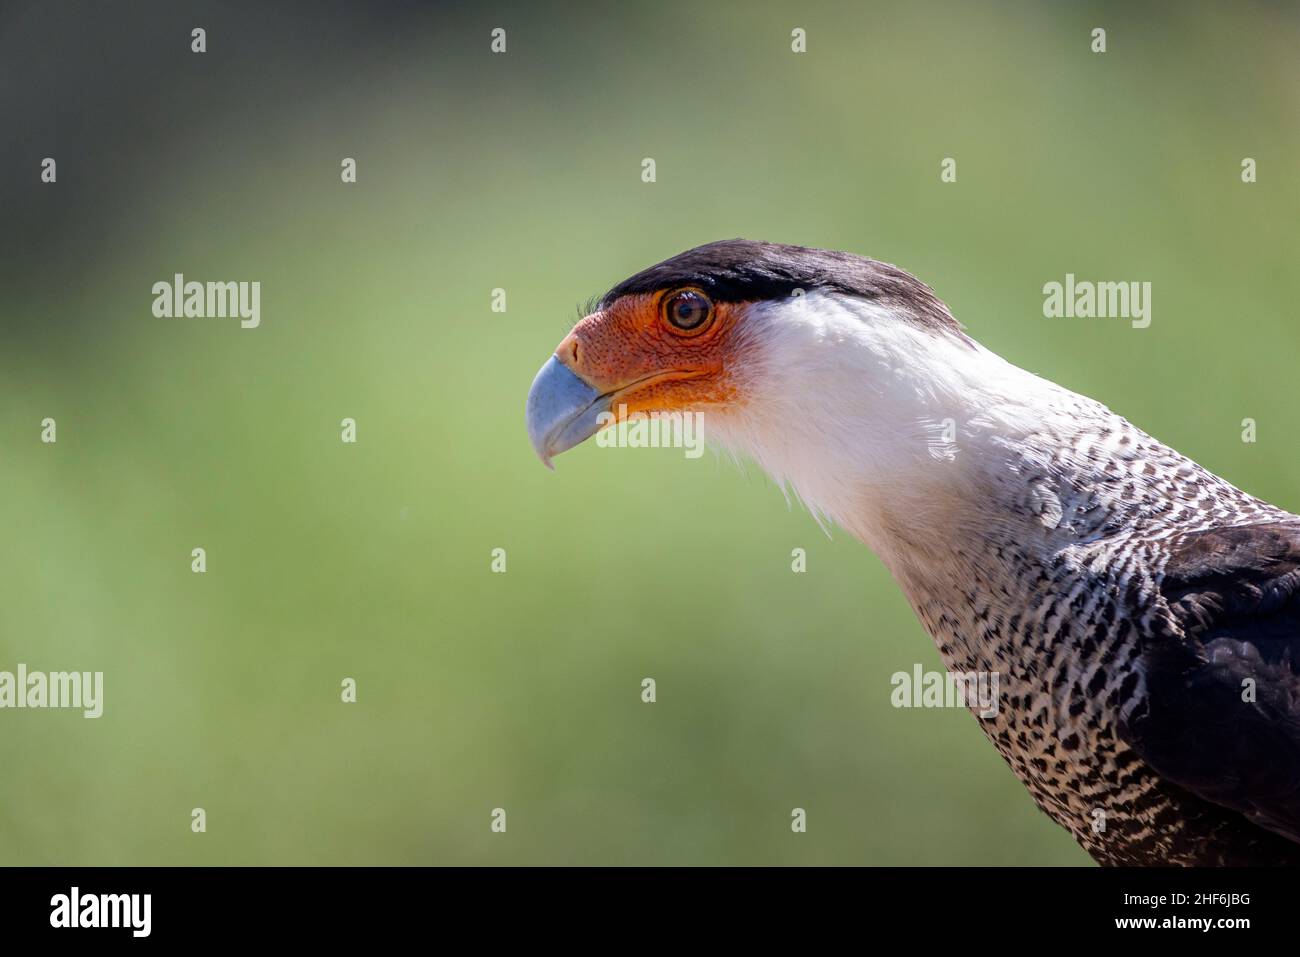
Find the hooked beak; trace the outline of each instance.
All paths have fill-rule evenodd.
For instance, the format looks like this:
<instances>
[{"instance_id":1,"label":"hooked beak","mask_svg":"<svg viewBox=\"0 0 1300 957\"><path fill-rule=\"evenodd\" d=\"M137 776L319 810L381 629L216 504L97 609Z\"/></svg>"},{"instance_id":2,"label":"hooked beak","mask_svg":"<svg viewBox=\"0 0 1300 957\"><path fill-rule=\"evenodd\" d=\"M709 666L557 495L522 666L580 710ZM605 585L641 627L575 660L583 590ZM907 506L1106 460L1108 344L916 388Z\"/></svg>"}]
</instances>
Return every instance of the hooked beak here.
<instances>
[{"instance_id":1,"label":"hooked beak","mask_svg":"<svg viewBox=\"0 0 1300 957\"><path fill-rule=\"evenodd\" d=\"M601 415L610 411L610 396L601 394L553 355L542 367L533 381L526 403L526 422L531 442L543 464L553 469L552 457L579 444L607 423Z\"/></svg>"}]
</instances>

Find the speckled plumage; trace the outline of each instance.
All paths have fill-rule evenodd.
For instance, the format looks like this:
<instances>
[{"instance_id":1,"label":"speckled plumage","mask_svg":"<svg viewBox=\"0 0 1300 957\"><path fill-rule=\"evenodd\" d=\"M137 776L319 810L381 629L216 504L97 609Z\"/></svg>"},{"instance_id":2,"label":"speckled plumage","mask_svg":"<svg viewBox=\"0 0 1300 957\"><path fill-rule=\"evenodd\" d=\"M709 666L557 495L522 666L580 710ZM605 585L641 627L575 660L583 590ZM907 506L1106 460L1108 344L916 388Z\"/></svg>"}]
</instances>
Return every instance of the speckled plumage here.
<instances>
[{"instance_id":1,"label":"speckled plumage","mask_svg":"<svg viewBox=\"0 0 1300 957\"><path fill-rule=\"evenodd\" d=\"M1045 525L1044 533L1070 539L1045 561L1018 536L998 533L1004 522L955 542L950 556L935 561L934 573L905 584L949 671L995 671L1000 674L1001 708L980 725L1041 808L1104 864L1300 864L1300 846L1172 783L1153 770L1128 740L1127 724L1146 694L1142 654L1161 639L1180 640L1185 628L1161 592L1167 564L1177 544L1199 531L1297 519L1231 486L1097 404L1083 399L1070 403L1068 435L1045 430L1027 444L1054 452L1009 479L1005 491L1037 489L1016 504Z\"/></svg>"}]
</instances>

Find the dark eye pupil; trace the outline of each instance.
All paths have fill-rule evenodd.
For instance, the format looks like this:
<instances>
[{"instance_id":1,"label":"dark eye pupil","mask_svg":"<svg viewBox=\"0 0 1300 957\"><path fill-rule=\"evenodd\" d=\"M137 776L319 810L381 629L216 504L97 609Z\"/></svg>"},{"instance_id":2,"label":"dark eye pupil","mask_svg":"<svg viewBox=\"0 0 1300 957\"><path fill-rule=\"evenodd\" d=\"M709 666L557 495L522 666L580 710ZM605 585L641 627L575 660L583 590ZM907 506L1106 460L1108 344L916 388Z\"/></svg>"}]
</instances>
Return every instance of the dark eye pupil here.
<instances>
[{"instance_id":1,"label":"dark eye pupil","mask_svg":"<svg viewBox=\"0 0 1300 957\"><path fill-rule=\"evenodd\" d=\"M708 313L708 304L700 295L692 293L682 293L675 296L670 309L670 316L674 325L684 329L690 329L694 328L704 321Z\"/></svg>"}]
</instances>

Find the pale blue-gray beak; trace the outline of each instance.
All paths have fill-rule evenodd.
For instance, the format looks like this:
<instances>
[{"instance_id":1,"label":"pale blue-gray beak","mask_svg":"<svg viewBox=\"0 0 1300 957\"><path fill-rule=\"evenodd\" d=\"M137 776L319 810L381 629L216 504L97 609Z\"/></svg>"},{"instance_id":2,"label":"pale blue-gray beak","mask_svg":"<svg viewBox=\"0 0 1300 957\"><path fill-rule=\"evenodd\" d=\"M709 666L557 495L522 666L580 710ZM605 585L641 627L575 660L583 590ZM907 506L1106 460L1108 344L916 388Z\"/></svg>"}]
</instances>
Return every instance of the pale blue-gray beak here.
<instances>
[{"instance_id":1,"label":"pale blue-gray beak","mask_svg":"<svg viewBox=\"0 0 1300 957\"><path fill-rule=\"evenodd\" d=\"M599 430L603 423L601 415L609 411L609 398L599 394L553 355L542 367L533 381L526 403L526 422L531 442L542 463L553 470L552 457L577 445Z\"/></svg>"}]
</instances>

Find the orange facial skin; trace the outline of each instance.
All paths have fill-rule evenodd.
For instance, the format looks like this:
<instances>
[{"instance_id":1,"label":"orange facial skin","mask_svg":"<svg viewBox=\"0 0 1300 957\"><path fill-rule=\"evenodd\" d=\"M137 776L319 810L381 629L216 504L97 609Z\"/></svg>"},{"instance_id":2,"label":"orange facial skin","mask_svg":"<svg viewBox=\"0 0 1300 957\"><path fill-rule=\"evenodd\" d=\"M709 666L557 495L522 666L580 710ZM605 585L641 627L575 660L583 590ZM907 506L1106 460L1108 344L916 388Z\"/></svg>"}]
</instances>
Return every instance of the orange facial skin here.
<instances>
[{"instance_id":1,"label":"orange facial skin","mask_svg":"<svg viewBox=\"0 0 1300 957\"><path fill-rule=\"evenodd\" d=\"M611 409L618 422L635 413L690 411L736 401L737 389L731 371L737 361L735 327L747 303L714 303L712 318L696 330L683 331L670 324L661 311L664 298L677 290L671 289L649 294L628 295L581 320L555 350L560 362L602 395L608 395Z\"/></svg>"}]
</instances>

